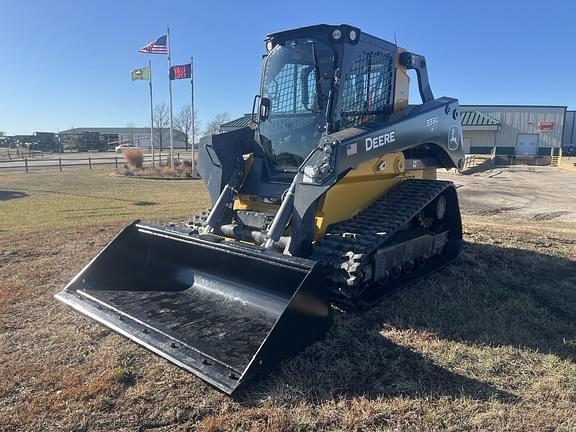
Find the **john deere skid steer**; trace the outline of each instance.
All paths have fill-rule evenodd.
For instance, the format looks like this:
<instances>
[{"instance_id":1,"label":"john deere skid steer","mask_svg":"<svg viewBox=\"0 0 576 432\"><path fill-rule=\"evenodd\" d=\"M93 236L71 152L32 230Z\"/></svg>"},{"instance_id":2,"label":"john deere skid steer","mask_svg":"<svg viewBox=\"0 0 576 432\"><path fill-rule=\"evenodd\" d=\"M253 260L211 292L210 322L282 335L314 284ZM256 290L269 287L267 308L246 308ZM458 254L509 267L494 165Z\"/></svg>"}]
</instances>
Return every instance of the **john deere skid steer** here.
<instances>
[{"instance_id":1,"label":"john deere skid steer","mask_svg":"<svg viewBox=\"0 0 576 432\"><path fill-rule=\"evenodd\" d=\"M212 199L211 211L193 216L188 225L177 228L135 222L126 228L55 297L65 303L193 373L227 393L323 336L330 325L333 308L352 310L368 307L390 290L433 272L457 257L461 243L461 223L455 187L451 182L436 181L436 168L462 168L463 160L461 129L458 100L448 97L434 98L428 82L426 59L348 25L318 25L267 35L260 92L254 101L252 126L203 138L200 144L200 171ZM409 70L415 70L422 104L408 105Z\"/></svg>"}]
</instances>

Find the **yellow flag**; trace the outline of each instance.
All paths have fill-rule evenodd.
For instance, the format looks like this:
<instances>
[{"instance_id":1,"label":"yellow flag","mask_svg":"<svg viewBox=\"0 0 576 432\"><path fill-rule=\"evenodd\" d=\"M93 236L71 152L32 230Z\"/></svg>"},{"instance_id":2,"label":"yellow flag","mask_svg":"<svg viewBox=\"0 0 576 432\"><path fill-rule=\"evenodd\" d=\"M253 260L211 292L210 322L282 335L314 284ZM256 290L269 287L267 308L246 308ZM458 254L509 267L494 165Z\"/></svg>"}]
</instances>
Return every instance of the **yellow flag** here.
<instances>
[{"instance_id":1,"label":"yellow flag","mask_svg":"<svg viewBox=\"0 0 576 432\"><path fill-rule=\"evenodd\" d=\"M147 68L143 68L132 70L131 73L132 80L150 80L150 67L145 67Z\"/></svg>"}]
</instances>

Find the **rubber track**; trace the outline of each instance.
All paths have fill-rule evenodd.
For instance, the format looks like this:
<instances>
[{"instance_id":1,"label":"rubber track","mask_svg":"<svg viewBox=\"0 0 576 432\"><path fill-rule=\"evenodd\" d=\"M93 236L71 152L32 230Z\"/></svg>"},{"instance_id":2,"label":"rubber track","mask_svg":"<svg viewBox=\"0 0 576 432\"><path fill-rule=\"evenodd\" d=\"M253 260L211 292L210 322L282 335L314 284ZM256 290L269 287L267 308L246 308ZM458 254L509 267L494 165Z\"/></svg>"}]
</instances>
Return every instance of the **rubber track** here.
<instances>
[{"instance_id":1,"label":"rubber track","mask_svg":"<svg viewBox=\"0 0 576 432\"><path fill-rule=\"evenodd\" d=\"M327 278L333 284L341 287L349 276L341 267L348 259L349 254L359 254L370 257L379 249L385 245L386 241L416 216L430 203L448 188L452 186L451 182L443 181L408 179L401 182L371 205L350 219L330 226L325 236L315 243L311 259L318 261L328 269Z\"/></svg>"}]
</instances>

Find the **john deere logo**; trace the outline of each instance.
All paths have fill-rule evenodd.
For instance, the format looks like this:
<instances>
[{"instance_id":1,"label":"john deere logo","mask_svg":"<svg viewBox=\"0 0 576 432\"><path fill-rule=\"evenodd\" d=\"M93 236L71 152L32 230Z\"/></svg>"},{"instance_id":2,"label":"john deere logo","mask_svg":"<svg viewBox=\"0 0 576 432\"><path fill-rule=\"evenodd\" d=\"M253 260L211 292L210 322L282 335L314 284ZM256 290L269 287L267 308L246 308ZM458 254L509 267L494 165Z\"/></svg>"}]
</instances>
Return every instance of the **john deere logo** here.
<instances>
[{"instance_id":1,"label":"john deere logo","mask_svg":"<svg viewBox=\"0 0 576 432\"><path fill-rule=\"evenodd\" d=\"M448 142L448 146L449 150L453 151L457 150L460 144L460 130L458 126L454 125L450 127L449 131Z\"/></svg>"}]
</instances>

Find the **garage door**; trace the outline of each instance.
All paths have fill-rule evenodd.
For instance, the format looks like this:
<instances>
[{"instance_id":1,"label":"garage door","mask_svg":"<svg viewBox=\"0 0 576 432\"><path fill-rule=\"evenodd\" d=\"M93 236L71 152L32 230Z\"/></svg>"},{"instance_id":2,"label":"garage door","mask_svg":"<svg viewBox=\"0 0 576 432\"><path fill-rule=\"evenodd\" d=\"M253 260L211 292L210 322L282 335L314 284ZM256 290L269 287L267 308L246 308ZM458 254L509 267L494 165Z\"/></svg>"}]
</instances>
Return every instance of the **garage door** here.
<instances>
[{"instance_id":1,"label":"garage door","mask_svg":"<svg viewBox=\"0 0 576 432\"><path fill-rule=\"evenodd\" d=\"M539 134L517 134L516 152L516 156L525 157L535 157L537 154L538 142Z\"/></svg>"}]
</instances>

